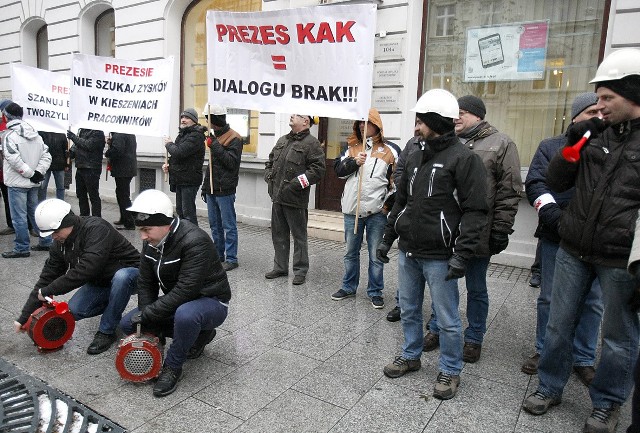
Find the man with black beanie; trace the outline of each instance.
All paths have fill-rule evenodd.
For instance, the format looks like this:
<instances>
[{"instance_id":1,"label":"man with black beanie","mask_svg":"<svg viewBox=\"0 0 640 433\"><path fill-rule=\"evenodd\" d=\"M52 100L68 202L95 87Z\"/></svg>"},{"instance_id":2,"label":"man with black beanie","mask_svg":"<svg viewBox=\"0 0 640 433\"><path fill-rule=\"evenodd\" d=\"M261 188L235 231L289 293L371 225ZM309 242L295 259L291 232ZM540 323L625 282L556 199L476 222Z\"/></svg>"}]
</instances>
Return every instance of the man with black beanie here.
<instances>
[{"instance_id":1,"label":"man with black beanie","mask_svg":"<svg viewBox=\"0 0 640 433\"><path fill-rule=\"evenodd\" d=\"M468 261L465 277L467 292L467 304L466 313L468 325L464 332L463 361L473 364L479 360L486 326L489 304L486 276L491 256L499 253L507 247L523 189L520 171L520 161L515 143L505 134L500 132L485 120L486 108L484 102L476 96L467 95L458 99L459 109L459 118L454 121L456 134L465 146L481 157L487 173L486 182L487 186L486 197L488 208L487 223L480 235L480 241L475 256ZM439 331L438 318L436 314L432 314L424 344L425 352L437 348Z\"/></svg>"},{"instance_id":2,"label":"man with black beanie","mask_svg":"<svg viewBox=\"0 0 640 433\"><path fill-rule=\"evenodd\" d=\"M15 233L14 250L2 253L2 258L21 258L30 256L30 235L28 225L30 219L32 227L36 227L34 220L34 214L38 201L38 194L40 183L51 163L51 157L46 146L37 131L29 123L22 121L23 107L13 102L4 107L3 115L7 120L7 128L8 132L3 138L3 170L4 182L8 189L11 217ZM40 247L46 248L50 243L51 239L40 239Z\"/></svg>"},{"instance_id":3,"label":"man with black beanie","mask_svg":"<svg viewBox=\"0 0 640 433\"><path fill-rule=\"evenodd\" d=\"M207 168L202 186L202 198L207 204L209 223L212 237L216 246L219 258L225 271L229 271L238 267L238 236L235 206L236 190L239 180L239 172L243 145L242 138L236 131L231 128L226 119L226 108L218 105L206 105L203 114L210 122L212 130L206 140L210 155L211 166Z\"/></svg>"},{"instance_id":4,"label":"man with black beanie","mask_svg":"<svg viewBox=\"0 0 640 433\"><path fill-rule=\"evenodd\" d=\"M462 366L462 323L460 318L457 279L464 276L467 263L476 253L481 233L486 223L487 206L486 197L486 173L480 157L465 147L455 135L454 120L459 114L458 102L452 94L442 89L432 89L425 93L417 102L413 110L416 114L415 131L420 138L421 150L414 153L407 163L397 187L396 200L388 218L383 238L376 255L384 264L389 262L387 254L395 239L399 238L399 297L404 338L402 354L384 368L384 375L394 378L419 369L423 343L423 322L422 311L425 283L429 286L433 306L440 320L440 339L442 343L438 368L439 372L434 385L433 396L445 400L455 397L459 385Z\"/></svg>"},{"instance_id":5,"label":"man with black beanie","mask_svg":"<svg viewBox=\"0 0 640 433\"><path fill-rule=\"evenodd\" d=\"M560 290L553 290L546 334L538 368L539 384L536 391L524 400L523 409L535 415L544 414L550 407L561 403L562 394L571 371L573 361L571 341L588 293L594 280L598 278L601 286L604 309L601 332L602 350L589 391L593 408L585 423L584 432L613 432L617 425L621 406L626 402L632 388L633 368L637 361L640 336L639 316L631 304L639 281L627 271L634 231L634 225L640 206L640 190L637 186L640 175L638 160L640 153L640 49L624 48L609 54L600 65L591 83L595 83L599 109L603 119L595 117L572 125L568 130L566 146L574 146L589 131L591 136L579 153L579 159L565 159L560 151L551 161L547 173L547 182L554 191L561 192L575 186L576 192L561 215L559 224L560 246L557 253L553 285Z\"/></svg>"}]
</instances>

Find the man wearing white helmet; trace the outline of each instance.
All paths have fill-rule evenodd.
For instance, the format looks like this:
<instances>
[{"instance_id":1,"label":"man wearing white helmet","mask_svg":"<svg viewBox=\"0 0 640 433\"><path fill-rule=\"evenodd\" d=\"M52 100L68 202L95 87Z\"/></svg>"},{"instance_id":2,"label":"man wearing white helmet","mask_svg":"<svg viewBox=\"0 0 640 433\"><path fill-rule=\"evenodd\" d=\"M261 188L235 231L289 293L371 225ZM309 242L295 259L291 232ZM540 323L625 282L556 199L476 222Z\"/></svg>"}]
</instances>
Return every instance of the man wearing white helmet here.
<instances>
[{"instance_id":1,"label":"man wearing white helmet","mask_svg":"<svg viewBox=\"0 0 640 433\"><path fill-rule=\"evenodd\" d=\"M524 401L523 408L534 415L544 414L551 406L559 404L572 367L572 339L587 295L595 278L600 280L604 310L601 332L603 345L595 376L589 387L593 409L585 424L584 432L614 432L618 420L620 407L628 397L632 386L633 368L637 360L640 328L638 313L629 305L639 281L626 270L633 238L633 225L640 207L640 190L637 186L640 178L640 60L640 50L628 48L612 52L599 66L594 79L602 120L597 117L573 124L567 132L567 146L575 145L589 130L592 138L581 149L578 161L569 161L559 153L550 161L546 181L554 191L561 192L575 186L576 192L562 214L559 225L560 247L557 253L553 286L559 288L552 293L550 314L538 369L539 383L537 390Z\"/></svg>"},{"instance_id":2,"label":"man wearing white helmet","mask_svg":"<svg viewBox=\"0 0 640 433\"><path fill-rule=\"evenodd\" d=\"M243 143L242 138L235 130L231 129L226 119L226 110L223 106L206 104L203 114L211 126L213 134L208 136L206 142L209 149L211 166L207 168L202 186L202 198L206 202L211 233L221 262L226 272L238 268L238 237L235 206L236 190L239 180L239 171L241 160Z\"/></svg>"},{"instance_id":3,"label":"man wearing white helmet","mask_svg":"<svg viewBox=\"0 0 640 433\"><path fill-rule=\"evenodd\" d=\"M167 352L162 370L153 390L154 397L162 397L173 393L182 374L182 366L186 360L198 358L203 352L205 347L215 336L217 327L223 323L227 316L228 303L231 297L229 282L220 262L213 242L207 233L189 221L173 216L173 206L166 194L157 190L145 190L135 199L133 204L128 210L134 214L134 221L139 230L143 245L138 283L138 307L126 314L121 321L121 329L128 334L134 333L137 324L141 324L143 329L158 336L163 340L167 337L172 338L172 343Z\"/></svg>"},{"instance_id":4,"label":"man wearing white helmet","mask_svg":"<svg viewBox=\"0 0 640 433\"><path fill-rule=\"evenodd\" d=\"M384 368L384 375L393 378L399 377L410 371L419 370L423 343L423 322L422 309L425 281L429 287L433 305L440 322L440 349L439 372L434 387L433 396L442 400L453 398L457 392L462 368L462 325L458 309L459 303L457 279L464 276L467 261L474 256L478 244L479 236L485 225L488 208L486 200L486 174L481 158L465 147L455 135L454 122L459 113L458 102L452 94L442 89L431 89L420 98L413 109L416 113L415 132L420 138L420 150L413 153L407 162L397 189L396 201L389 215L382 242L377 251L377 257L386 264L389 260L387 254L395 239L399 238L399 298L404 339L402 354Z\"/></svg>"},{"instance_id":5,"label":"man wearing white helmet","mask_svg":"<svg viewBox=\"0 0 640 433\"><path fill-rule=\"evenodd\" d=\"M20 331L32 313L41 306L45 298L65 294L77 289L69 301L69 309L76 320L102 315L99 328L87 350L88 354L93 355L105 352L116 340L116 329L131 295L135 292L140 255L137 249L109 223L101 218L91 216L81 217L74 214L69 204L59 199L48 199L38 205L35 212L35 221L40 230L40 236L52 235L53 243L49 251L49 258L45 263L38 280L22 310L21 315L14 324L16 331Z\"/></svg>"}]
</instances>

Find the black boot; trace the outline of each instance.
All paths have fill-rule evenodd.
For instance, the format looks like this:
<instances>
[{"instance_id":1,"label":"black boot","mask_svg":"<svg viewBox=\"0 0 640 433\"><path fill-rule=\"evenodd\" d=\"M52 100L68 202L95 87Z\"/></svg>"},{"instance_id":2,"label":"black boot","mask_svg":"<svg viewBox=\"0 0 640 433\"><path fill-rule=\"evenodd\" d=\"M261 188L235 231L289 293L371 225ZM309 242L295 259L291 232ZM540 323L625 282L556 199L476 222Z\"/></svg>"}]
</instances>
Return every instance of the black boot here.
<instances>
[{"instance_id":1,"label":"black boot","mask_svg":"<svg viewBox=\"0 0 640 433\"><path fill-rule=\"evenodd\" d=\"M153 395L157 397L161 397L166 396L174 392L177 387L178 382L182 375L182 368L176 369L171 368L167 365L164 365L156 382L153 388Z\"/></svg>"},{"instance_id":2,"label":"black boot","mask_svg":"<svg viewBox=\"0 0 640 433\"><path fill-rule=\"evenodd\" d=\"M99 331L96 333L92 342L89 346L87 350L87 354L94 355L106 352L117 339L116 334L105 334Z\"/></svg>"},{"instance_id":3,"label":"black boot","mask_svg":"<svg viewBox=\"0 0 640 433\"><path fill-rule=\"evenodd\" d=\"M214 329L212 330L204 330L200 332L196 340L187 355L187 359L195 359L201 356L203 352L206 345L212 341L216 334L216 330Z\"/></svg>"}]
</instances>

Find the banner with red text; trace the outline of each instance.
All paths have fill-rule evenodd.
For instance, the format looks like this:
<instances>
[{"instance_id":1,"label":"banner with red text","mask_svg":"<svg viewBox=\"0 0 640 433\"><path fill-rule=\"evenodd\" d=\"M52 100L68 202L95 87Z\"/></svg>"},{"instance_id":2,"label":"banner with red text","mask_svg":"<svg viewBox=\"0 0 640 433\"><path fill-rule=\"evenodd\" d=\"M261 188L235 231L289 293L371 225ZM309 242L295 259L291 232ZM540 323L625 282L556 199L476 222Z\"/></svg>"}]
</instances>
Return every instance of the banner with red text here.
<instances>
[{"instance_id":1,"label":"banner with red text","mask_svg":"<svg viewBox=\"0 0 640 433\"><path fill-rule=\"evenodd\" d=\"M303 114L350 119L365 119L371 104L376 6L369 4L337 5L247 13L207 11L207 59L208 97L210 102L230 107L274 112Z\"/></svg>"},{"instance_id":2,"label":"banner with red text","mask_svg":"<svg viewBox=\"0 0 640 433\"><path fill-rule=\"evenodd\" d=\"M12 100L20 105L23 109L23 120L30 124L38 131L59 132L67 132L69 121L70 76L66 73L49 71L20 64L11 64L12 88Z\"/></svg>"},{"instance_id":3,"label":"banner with red text","mask_svg":"<svg viewBox=\"0 0 640 433\"><path fill-rule=\"evenodd\" d=\"M169 135L173 65L173 57L150 61L134 61L78 54L74 54L72 62L72 72L69 122L71 129L85 128L158 137Z\"/></svg>"}]
</instances>

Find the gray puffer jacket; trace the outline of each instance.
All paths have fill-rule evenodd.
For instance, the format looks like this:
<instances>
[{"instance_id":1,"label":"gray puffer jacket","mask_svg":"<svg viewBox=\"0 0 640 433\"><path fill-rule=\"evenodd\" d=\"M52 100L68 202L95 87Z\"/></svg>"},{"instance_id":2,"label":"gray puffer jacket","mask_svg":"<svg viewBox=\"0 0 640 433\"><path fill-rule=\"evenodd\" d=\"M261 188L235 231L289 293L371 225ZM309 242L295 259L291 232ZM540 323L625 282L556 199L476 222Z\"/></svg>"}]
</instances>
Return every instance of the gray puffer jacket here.
<instances>
[{"instance_id":1,"label":"gray puffer jacket","mask_svg":"<svg viewBox=\"0 0 640 433\"><path fill-rule=\"evenodd\" d=\"M18 119L7 123L7 132L3 137L3 160L4 182L8 187L23 188L29 188L38 187L40 183L33 183L30 180L36 170L44 175L48 169L51 163L51 156L47 147L38 133L31 125Z\"/></svg>"}]
</instances>

